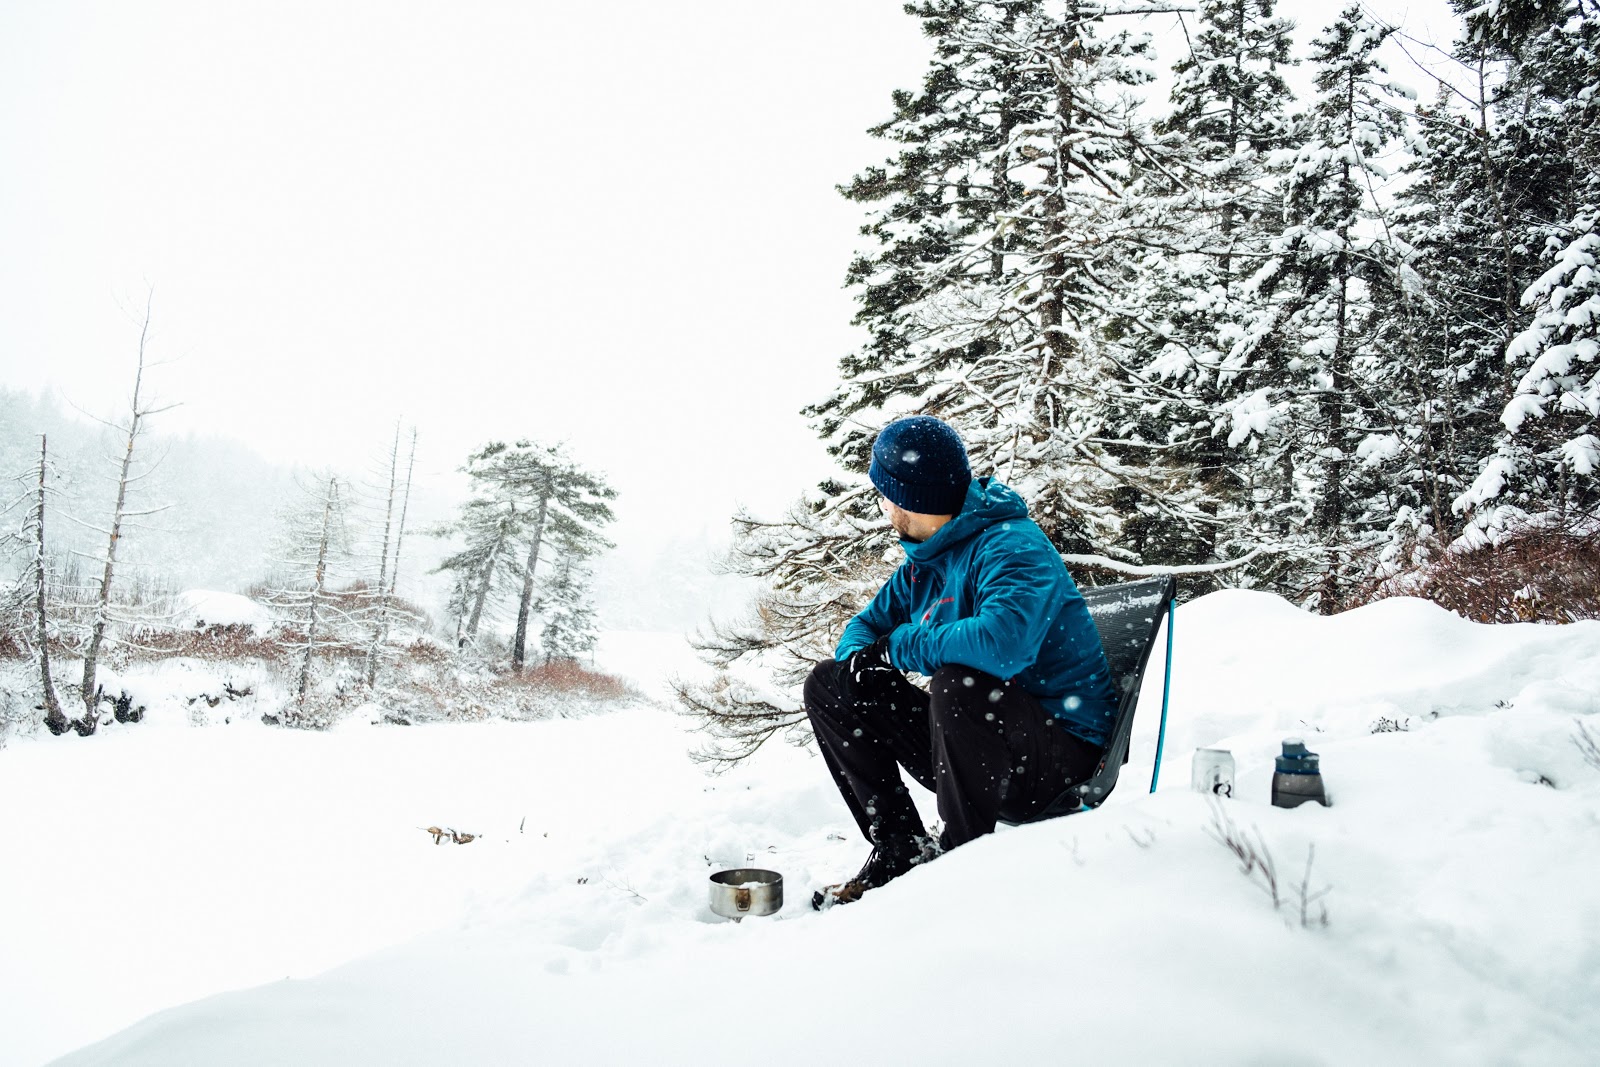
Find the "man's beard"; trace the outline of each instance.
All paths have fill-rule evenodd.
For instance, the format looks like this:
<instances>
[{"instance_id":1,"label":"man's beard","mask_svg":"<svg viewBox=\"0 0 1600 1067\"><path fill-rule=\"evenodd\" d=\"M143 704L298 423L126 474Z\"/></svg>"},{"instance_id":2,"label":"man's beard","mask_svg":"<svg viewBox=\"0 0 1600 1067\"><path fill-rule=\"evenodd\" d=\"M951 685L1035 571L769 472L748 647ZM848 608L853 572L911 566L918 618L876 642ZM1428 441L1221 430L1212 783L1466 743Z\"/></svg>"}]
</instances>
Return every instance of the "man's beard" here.
<instances>
[{"instance_id":1,"label":"man's beard","mask_svg":"<svg viewBox=\"0 0 1600 1067\"><path fill-rule=\"evenodd\" d=\"M897 517L890 517L891 526L897 534L903 543L918 544L922 543L923 539L911 536L908 527L904 520Z\"/></svg>"}]
</instances>

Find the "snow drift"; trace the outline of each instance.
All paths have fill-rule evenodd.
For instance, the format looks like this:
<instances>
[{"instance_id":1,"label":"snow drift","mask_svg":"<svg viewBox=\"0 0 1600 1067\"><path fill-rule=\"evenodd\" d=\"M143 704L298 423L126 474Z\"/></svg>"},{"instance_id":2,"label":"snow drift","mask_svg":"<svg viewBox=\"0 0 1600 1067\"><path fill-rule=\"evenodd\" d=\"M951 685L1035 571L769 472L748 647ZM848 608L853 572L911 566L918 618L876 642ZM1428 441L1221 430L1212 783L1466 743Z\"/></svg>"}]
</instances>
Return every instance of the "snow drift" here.
<instances>
[{"instance_id":1,"label":"snow drift","mask_svg":"<svg viewBox=\"0 0 1600 1067\"><path fill-rule=\"evenodd\" d=\"M682 721L652 706L584 720L395 728L349 726L325 735L291 735L254 726L119 734L77 747L20 743L5 753L0 803L52 810L51 834L24 836L11 855L32 878L0 880L7 915L59 915L62 921L0 932L0 1026L21 1041L0 1057L28 1063L205 991L234 990L163 1011L62 1061L68 1064L630 1062L699 1064L754 1055L773 1063L1109 1059L1113 1062L1591 1062L1600 1038L1599 774L1573 740L1600 721L1600 624L1481 627L1419 601L1390 600L1328 619L1310 616L1264 594L1225 591L1178 609L1166 761L1156 794L1146 793L1163 679L1153 663L1122 784L1102 810L985 837L846 907L816 915L804 906L812 887L853 871L865 852L819 761L801 749L775 748L720 779L688 763ZM773 919L721 922L706 907L706 874L753 861L784 872L790 904ZM1320 752L1333 807L1268 805L1273 753L1293 733ZM1236 799L1218 803L1188 791L1188 759L1196 745L1229 747L1238 763ZM1244 835L1274 861L1279 901L1218 841ZM469 846L435 845L417 828L446 817L483 836Z\"/></svg>"}]
</instances>

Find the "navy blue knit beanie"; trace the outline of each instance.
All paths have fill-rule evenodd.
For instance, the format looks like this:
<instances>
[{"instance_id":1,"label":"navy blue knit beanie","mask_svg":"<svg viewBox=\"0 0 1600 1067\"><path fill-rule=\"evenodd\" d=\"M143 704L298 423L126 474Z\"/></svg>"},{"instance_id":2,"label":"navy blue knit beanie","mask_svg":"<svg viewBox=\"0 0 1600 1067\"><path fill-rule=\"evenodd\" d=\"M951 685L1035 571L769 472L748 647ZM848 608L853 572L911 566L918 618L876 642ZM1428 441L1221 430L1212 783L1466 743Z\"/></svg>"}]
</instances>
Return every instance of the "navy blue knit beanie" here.
<instances>
[{"instance_id":1,"label":"navy blue knit beanie","mask_svg":"<svg viewBox=\"0 0 1600 1067\"><path fill-rule=\"evenodd\" d=\"M894 421L879 433L873 448L869 479L883 496L904 510L921 514L954 515L960 511L972 478L964 446L955 430L942 420L929 416L913 416Z\"/></svg>"}]
</instances>

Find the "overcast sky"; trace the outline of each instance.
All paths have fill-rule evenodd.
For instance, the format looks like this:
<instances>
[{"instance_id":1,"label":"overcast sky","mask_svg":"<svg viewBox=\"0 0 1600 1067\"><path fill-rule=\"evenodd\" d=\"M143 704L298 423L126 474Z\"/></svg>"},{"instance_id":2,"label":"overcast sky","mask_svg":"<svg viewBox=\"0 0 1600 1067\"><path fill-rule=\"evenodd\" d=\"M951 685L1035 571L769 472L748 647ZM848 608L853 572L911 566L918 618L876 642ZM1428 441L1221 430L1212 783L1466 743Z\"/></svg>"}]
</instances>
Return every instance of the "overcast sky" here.
<instances>
[{"instance_id":1,"label":"overcast sky","mask_svg":"<svg viewBox=\"0 0 1600 1067\"><path fill-rule=\"evenodd\" d=\"M420 428L419 475L444 482L470 449L493 437L562 439L621 490L617 541L638 548L663 535L720 537L736 502L775 511L831 466L797 409L830 391L838 358L857 343L842 279L862 216L833 187L886 152L863 131L888 115L891 89L916 86L928 54L918 25L895 0L817 0L783 5L743 0L613 0L609 3L57 2L2 0L0 37L0 384L52 390L90 412L109 412L128 387L146 287L154 288L153 385L183 406L160 418L164 431L228 434L281 461L361 469L402 417ZM1299 43L1334 10L1301 3Z\"/></svg>"}]
</instances>

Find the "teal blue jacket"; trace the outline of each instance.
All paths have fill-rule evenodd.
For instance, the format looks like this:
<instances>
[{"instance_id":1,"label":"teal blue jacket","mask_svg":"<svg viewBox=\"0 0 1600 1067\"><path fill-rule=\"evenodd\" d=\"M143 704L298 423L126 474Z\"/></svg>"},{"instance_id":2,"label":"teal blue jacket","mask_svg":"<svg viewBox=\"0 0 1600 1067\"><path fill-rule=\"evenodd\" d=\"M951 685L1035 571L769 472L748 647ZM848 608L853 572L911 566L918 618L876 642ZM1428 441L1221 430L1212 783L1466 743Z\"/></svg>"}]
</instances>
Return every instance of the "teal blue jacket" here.
<instances>
[{"instance_id":1,"label":"teal blue jacket","mask_svg":"<svg viewBox=\"0 0 1600 1067\"><path fill-rule=\"evenodd\" d=\"M864 610L848 622L834 654L840 660L887 634L892 665L930 677L941 666L957 664L1015 681L1075 734L1092 743L1105 745L1114 717L1116 700L1105 655L1084 601L1058 553L1031 518L1020 495L993 477L973 479L960 512L924 543L902 542L907 558Z\"/></svg>"}]
</instances>

